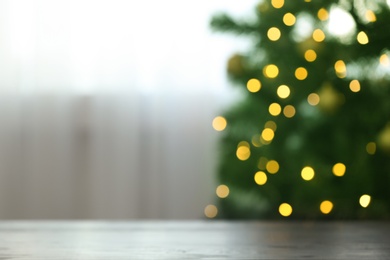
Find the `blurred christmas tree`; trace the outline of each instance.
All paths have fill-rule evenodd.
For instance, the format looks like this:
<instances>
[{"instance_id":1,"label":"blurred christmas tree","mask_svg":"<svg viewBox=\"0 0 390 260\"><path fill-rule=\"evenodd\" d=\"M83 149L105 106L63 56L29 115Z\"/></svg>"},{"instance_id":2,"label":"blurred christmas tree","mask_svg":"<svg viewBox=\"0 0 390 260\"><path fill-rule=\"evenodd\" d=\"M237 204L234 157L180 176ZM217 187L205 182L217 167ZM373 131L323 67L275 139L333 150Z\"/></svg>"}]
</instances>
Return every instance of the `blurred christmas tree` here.
<instances>
[{"instance_id":1,"label":"blurred christmas tree","mask_svg":"<svg viewBox=\"0 0 390 260\"><path fill-rule=\"evenodd\" d=\"M263 0L256 8L256 15L247 19L235 19L226 14L215 15L211 23L213 30L235 33L253 40L253 48L244 53L236 54L229 59L227 66L229 78L246 92L245 97L213 122L214 127L221 132L222 137L220 149L219 182L216 192L219 198L218 216L228 218L281 218L285 217L305 219L334 218L351 219L390 218L390 62L388 54L390 46L390 10L387 1L353 0Z\"/></svg>"}]
</instances>

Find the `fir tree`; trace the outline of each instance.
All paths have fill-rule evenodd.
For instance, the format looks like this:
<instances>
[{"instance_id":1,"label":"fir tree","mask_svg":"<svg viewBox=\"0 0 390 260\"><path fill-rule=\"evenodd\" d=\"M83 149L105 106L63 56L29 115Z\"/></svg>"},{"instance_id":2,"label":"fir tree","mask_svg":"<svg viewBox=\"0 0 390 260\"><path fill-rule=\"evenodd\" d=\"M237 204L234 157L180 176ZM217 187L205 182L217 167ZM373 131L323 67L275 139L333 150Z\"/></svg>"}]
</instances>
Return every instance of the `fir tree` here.
<instances>
[{"instance_id":1,"label":"fir tree","mask_svg":"<svg viewBox=\"0 0 390 260\"><path fill-rule=\"evenodd\" d=\"M235 19L226 14L215 15L210 24L215 31L234 33L242 37L248 37L252 42L252 48L244 53L235 54L228 60L227 69L231 81L245 92L245 97L223 113L228 126L221 132L220 159L218 173L219 183L228 186L229 194L219 198L219 216L229 218L289 218L312 219L324 218L351 219L390 218L390 62L388 54L390 46L390 10L386 1L355 0L296 0L292 1L276 0L263 0L255 9L255 18ZM336 19L336 27L345 30L341 33L333 28Z\"/></svg>"}]
</instances>

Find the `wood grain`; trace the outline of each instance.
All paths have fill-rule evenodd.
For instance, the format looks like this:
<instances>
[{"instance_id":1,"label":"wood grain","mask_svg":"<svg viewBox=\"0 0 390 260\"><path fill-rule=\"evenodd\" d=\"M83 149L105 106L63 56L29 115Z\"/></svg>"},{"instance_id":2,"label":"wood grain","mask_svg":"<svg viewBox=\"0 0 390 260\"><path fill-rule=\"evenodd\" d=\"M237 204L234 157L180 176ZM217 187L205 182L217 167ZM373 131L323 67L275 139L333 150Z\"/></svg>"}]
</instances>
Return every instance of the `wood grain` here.
<instances>
[{"instance_id":1,"label":"wood grain","mask_svg":"<svg viewBox=\"0 0 390 260\"><path fill-rule=\"evenodd\" d=\"M10 259L25 260L60 260L84 259L88 260L153 259L308 259L390 259L390 223L386 222L237 222L215 221L145 221L111 222L71 221L36 221L32 222L10 221L2 221L0 225L0 260Z\"/></svg>"}]
</instances>

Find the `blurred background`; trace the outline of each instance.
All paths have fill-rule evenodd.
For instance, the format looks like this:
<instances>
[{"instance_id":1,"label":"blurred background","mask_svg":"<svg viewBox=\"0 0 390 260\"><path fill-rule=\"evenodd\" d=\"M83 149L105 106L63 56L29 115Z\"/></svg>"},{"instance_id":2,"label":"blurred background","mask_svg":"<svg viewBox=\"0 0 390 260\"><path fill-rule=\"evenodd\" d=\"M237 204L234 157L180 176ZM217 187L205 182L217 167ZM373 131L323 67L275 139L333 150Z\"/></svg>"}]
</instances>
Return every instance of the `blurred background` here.
<instances>
[{"instance_id":1,"label":"blurred background","mask_svg":"<svg viewBox=\"0 0 390 260\"><path fill-rule=\"evenodd\" d=\"M119 0L0 0L0 219L137 218L186 219L204 217L204 207L214 201L217 133L213 130L211 122L221 109L235 99L236 94L229 86L225 71L226 62L231 52L247 46L247 41L228 36L212 34L209 23L213 13L221 11L244 14L253 7L254 0L219 0L190 2L175 0L160 1L156 0L135 1Z\"/></svg>"}]
</instances>

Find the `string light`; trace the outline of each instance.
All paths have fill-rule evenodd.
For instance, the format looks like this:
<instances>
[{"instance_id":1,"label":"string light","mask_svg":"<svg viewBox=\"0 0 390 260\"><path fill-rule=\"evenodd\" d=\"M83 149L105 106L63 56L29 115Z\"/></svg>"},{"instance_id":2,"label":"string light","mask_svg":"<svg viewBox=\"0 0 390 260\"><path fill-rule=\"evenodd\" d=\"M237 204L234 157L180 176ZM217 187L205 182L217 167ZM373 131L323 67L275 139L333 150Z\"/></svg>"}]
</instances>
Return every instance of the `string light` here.
<instances>
[{"instance_id":1,"label":"string light","mask_svg":"<svg viewBox=\"0 0 390 260\"><path fill-rule=\"evenodd\" d=\"M290 105L286 105L288 106L285 106L283 110L283 114L286 116L284 117L291 118L295 115L296 111L294 107L295 106Z\"/></svg>"},{"instance_id":2,"label":"string light","mask_svg":"<svg viewBox=\"0 0 390 260\"><path fill-rule=\"evenodd\" d=\"M293 210L290 204L286 203L282 203L279 207L279 212L282 216L287 217L291 215Z\"/></svg>"},{"instance_id":3,"label":"string light","mask_svg":"<svg viewBox=\"0 0 390 260\"><path fill-rule=\"evenodd\" d=\"M272 103L269 107L269 113L273 116L278 116L281 112L281 106L277 103Z\"/></svg>"},{"instance_id":4,"label":"string light","mask_svg":"<svg viewBox=\"0 0 390 260\"><path fill-rule=\"evenodd\" d=\"M365 194L361 196L359 200L359 204L364 208L368 207L371 201L371 196L366 194Z\"/></svg>"},{"instance_id":5,"label":"string light","mask_svg":"<svg viewBox=\"0 0 390 260\"><path fill-rule=\"evenodd\" d=\"M347 72L346 66L344 62L345 61L340 60L336 61L336 62L334 66L335 72L336 70L336 75L340 78L344 78L346 75L346 70Z\"/></svg>"},{"instance_id":6,"label":"string light","mask_svg":"<svg viewBox=\"0 0 390 260\"><path fill-rule=\"evenodd\" d=\"M359 81L357 80L352 80L349 85L350 90L353 92L359 92L361 88L360 85Z\"/></svg>"},{"instance_id":7,"label":"string light","mask_svg":"<svg viewBox=\"0 0 390 260\"><path fill-rule=\"evenodd\" d=\"M367 21L371 22L375 22L377 19L375 13L371 10L367 10L365 14L365 17Z\"/></svg>"},{"instance_id":8,"label":"string light","mask_svg":"<svg viewBox=\"0 0 390 260\"><path fill-rule=\"evenodd\" d=\"M262 132L261 136L263 139L264 140L269 142L273 140L274 136L274 132L273 130L269 128L265 128Z\"/></svg>"},{"instance_id":9,"label":"string light","mask_svg":"<svg viewBox=\"0 0 390 260\"><path fill-rule=\"evenodd\" d=\"M320 99L319 95L315 93L311 93L310 95L309 93L307 100L310 105L315 106L319 104L320 100Z\"/></svg>"},{"instance_id":10,"label":"string light","mask_svg":"<svg viewBox=\"0 0 390 260\"><path fill-rule=\"evenodd\" d=\"M295 77L299 80L303 80L307 78L308 74L307 70L305 68L301 67L300 67L296 69L295 72Z\"/></svg>"},{"instance_id":11,"label":"string light","mask_svg":"<svg viewBox=\"0 0 390 260\"><path fill-rule=\"evenodd\" d=\"M268 30L267 34L267 37L272 41L276 41L280 39L281 35L281 34L280 30L276 27L272 27Z\"/></svg>"},{"instance_id":12,"label":"string light","mask_svg":"<svg viewBox=\"0 0 390 260\"><path fill-rule=\"evenodd\" d=\"M314 169L312 167L308 166L307 166L302 169L301 174L302 179L306 180L304 181L309 181L313 179L315 174Z\"/></svg>"},{"instance_id":13,"label":"string light","mask_svg":"<svg viewBox=\"0 0 390 260\"><path fill-rule=\"evenodd\" d=\"M320 205L320 211L324 214L328 214L332 211L333 207L333 203L330 201L327 200L323 201Z\"/></svg>"},{"instance_id":14,"label":"string light","mask_svg":"<svg viewBox=\"0 0 390 260\"><path fill-rule=\"evenodd\" d=\"M258 160L258 165L257 165L260 170L265 170L266 168L266 164L268 163L268 159L264 157L260 157L259 162Z\"/></svg>"},{"instance_id":15,"label":"string light","mask_svg":"<svg viewBox=\"0 0 390 260\"><path fill-rule=\"evenodd\" d=\"M267 176L263 171L259 171L254 175L254 179L256 183L256 184L260 185L264 185L267 181Z\"/></svg>"},{"instance_id":16,"label":"string light","mask_svg":"<svg viewBox=\"0 0 390 260\"><path fill-rule=\"evenodd\" d=\"M324 32L320 29L316 29L315 31L314 29L312 36L314 40L314 41L319 42L320 42L324 41L325 37L325 36Z\"/></svg>"},{"instance_id":17,"label":"string light","mask_svg":"<svg viewBox=\"0 0 390 260\"><path fill-rule=\"evenodd\" d=\"M273 64L268 64L270 65L265 66L263 70L264 77L265 76L269 78L276 78L278 76L279 72L279 70L277 66Z\"/></svg>"},{"instance_id":18,"label":"string light","mask_svg":"<svg viewBox=\"0 0 390 260\"><path fill-rule=\"evenodd\" d=\"M283 17L283 21L286 26L292 26L294 25L296 21L296 17L291 13L286 13Z\"/></svg>"},{"instance_id":19,"label":"string light","mask_svg":"<svg viewBox=\"0 0 390 260\"><path fill-rule=\"evenodd\" d=\"M253 93L258 92L261 88L261 82L257 79L253 78L249 80L248 79L247 86L248 91Z\"/></svg>"},{"instance_id":20,"label":"string light","mask_svg":"<svg viewBox=\"0 0 390 260\"><path fill-rule=\"evenodd\" d=\"M389 67L390 63L390 60L387 54L383 54L381 55L379 60L381 65L385 67Z\"/></svg>"},{"instance_id":21,"label":"string light","mask_svg":"<svg viewBox=\"0 0 390 260\"><path fill-rule=\"evenodd\" d=\"M265 128L269 128L273 130L274 131L276 131L277 127L276 123L274 121L270 120L271 121L267 121L264 126Z\"/></svg>"},{"instance_id":22,"label":"string light","mask_svg":"<svg viewBox=\"0 0 390 260\"><path fill-rule=\"evenodd\" d=\"M266 169L270 174L274 174L278 172L279 170L279 164L278 162L274 160L269 160L271 161L268 161L266 165Z\"/></svg>"},{"instance_id":23,"label":"string light","mask_svg":"<svg viewBox=\"0 0 390 260\"><path fill-rule=\"evenodd\" d=\"M218 212L218 210L216 206L211 204L209 205L207 205L204 210L204 213L207 218L215 218L217 216Z\"/></svg>"},{"instance_id":24,"label":"string light","mask_svg":"<svg viewBox=\"0 0 390 260\"><path fill-rule=\"evenodd\" d=\"M271 3L274 8L278 9L282 8L284 4L284 0L272 0Z\"/></svg>"},{"instance_id":25,"label":"string light","mask_svg":"<svg viewBox=\"0 0 390 260\"><path fill-rule=\"evenodd\" d=\"M357 41L361 44L363 45L368 44L369 40L369 39L366 33L362 31L358 33L357 37Z\"/></svg>"},{"instance_id":26,"label":"string light","mask_svg":"<svg viewBox=\"0 0 390 260\"><path fill-rule=\"evenodd\" d=\"M329 18L329 14L327 10L325 8L321 8L317 13L317 17L322 21L324 21L328 19Z\"/></svg>"},{"instance_id":27,"label":"string light","mask_svg":"<svg viewBox=\"0 0 390 260\"><path fill-rule=\"evenodd\" d=\"M226 128L227 124L227 122L225 118L221 116L218 116L213 119L212 124L213 128L217 131L222 131Z\"/></svg>"},{"instance_id":28,"label":"string light","mask_svg":"<svg viewBox=\"0 0 390 260\"><path fill-rule=\"evenodd\" d=\"M280 85L277 90L277 94L280 98L284 99L288 97L290 94L290 88L286 85Z\"/></svg>"},{"instance_id":29,"label":"string light","mask_svg":"<svg viewBox=\"0 0 390 260\"><path fill-rule=\"evenodd\" d=\"M314 50L310 49L306 51L304 55L305 59L309 62L312 62L316 60L317 56L316 52Z\"/></svg>"},{"instance_id":30,"label":"string light","mask_svg":"<svg viewBox=\"0 0 390 260\"><path fill-rule=\"evenodd\" d=\"M229 195L230 191L228 187L228 186L222 184L220 185L216 188L216 195L220 198L225 198Z\"/></svg>"},{"instance_id":31,"label":"string light","mask_svg":"<svg viewBox=\"0 0 390 260\"><path fill-rule=\"evenodd\" d=\"M249 144L247 145L239 144L237 149L236 151L236 155L239 160L243 161L247 160L250 156L251 154L249 146Z\"/></svg>"},{"instance_id":32,"label":"string light","mask_svg":"<svg viewBox=\"0 0 390 260\"><path fill-rule=\"evenodd\" d=\"M253 146L257 147L261 147L262 145L262 143L260 141L260 135L258 134L254 135L253 134L251 141L253 145Z\"/></svg>"},{"instance_id":33,"label":"string light","mask_svg":"<svg viewBox=\"0 0 390 260\"><path fill-rule=\"evenodd\" d=\"M332 171L335 176L336 176L340 177L344 175L346 171L346 166L342 163L337 163L333 166Z\"/></svg>"},{"instance_id":34,"label":"string light","mask_svg":"<svg viewBox=\"0 0 390 260\"><path fill-rule=\"evenodd\" d=\"M376 153L376 143L374 142L369 142L366 146L366 150L368 154L373 155Z\"/></svg>"}]
</instances>

